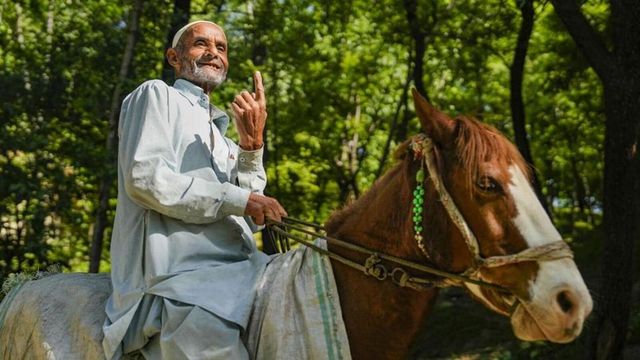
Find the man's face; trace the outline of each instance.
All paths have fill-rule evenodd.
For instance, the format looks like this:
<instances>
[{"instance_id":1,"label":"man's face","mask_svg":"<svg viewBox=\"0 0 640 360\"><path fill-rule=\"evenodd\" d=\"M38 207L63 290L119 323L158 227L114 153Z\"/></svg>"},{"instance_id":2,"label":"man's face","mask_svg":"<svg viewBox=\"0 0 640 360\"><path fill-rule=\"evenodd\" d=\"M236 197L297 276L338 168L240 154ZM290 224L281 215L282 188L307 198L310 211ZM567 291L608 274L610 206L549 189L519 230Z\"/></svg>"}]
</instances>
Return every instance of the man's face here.
<instances>
[{"instance_id":1,"label":"man's face","mask_svg":"<svg viewBox=\"0 0 640 360\"><path fill-rule=\"evenodd\" d=\"M211 89L215 88L225 80L228 68L227 47L227 42L226 37L222 29L215 25L207 23L198 23L189 28L182 37L179 44L176 49L170 49L168 55L170 62L174 66L177 78L183 78L201 86ZM171 50L175 50L175 57L172 63L172 57Z\"/></svg>"}]
</instances>

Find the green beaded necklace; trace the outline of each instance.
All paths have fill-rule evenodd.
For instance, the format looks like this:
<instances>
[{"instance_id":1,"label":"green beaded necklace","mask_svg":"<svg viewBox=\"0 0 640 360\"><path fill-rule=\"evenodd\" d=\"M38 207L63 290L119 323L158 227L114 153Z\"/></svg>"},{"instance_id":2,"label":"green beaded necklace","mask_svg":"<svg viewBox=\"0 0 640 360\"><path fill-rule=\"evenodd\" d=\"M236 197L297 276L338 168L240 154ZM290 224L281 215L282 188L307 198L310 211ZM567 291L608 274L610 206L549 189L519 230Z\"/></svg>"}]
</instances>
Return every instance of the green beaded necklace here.
<instances>
[{"instance_id":1,"label":"green beaded necklace","mask_svg":"<svg viewBox=\"0 0 640 360\"><path fill-rule=\"evenodd\" d=\"M423 245L423 239L422 232L423 228L422 224L423 216L424 192L424 171L422 165L421 168L417 171L416 175L416 179L417 185L413 192L413 219L414 237L419 245Z\"/></svg>"},{"instance_id":2,"label":"green beaded necklace","mask_svg":"<svg viewBox=\"0 0 640 360\"><path fill-rule=\"evenodd\" d=\"M420 167L416 173L416 186L413 192L412 209L412 215L414 235L416 242L424 255L428 258L430 258L424 242L424 238L422 234L423 228L424 198L425 191L424 187L425 175L425 165L427 153L428 151L425 146L430 145L430 143L425 135L421 134L413 138L409 148L413 150L414 158L420 161Z\"/></svg>"}]
</instances>

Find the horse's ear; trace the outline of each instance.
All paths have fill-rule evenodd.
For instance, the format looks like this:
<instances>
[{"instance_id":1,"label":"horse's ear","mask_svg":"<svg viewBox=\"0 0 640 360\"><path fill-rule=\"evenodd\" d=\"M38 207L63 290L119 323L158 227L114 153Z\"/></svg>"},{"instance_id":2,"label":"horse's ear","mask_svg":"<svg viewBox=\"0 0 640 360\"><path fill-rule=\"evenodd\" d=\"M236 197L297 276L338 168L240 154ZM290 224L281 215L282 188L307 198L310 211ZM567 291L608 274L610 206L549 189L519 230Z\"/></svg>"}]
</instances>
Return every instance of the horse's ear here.
<instances>
[{"instance_id":1,"label":"horse's ear","mask_svg":"<svg viewBox=\"0 0 640 360\"><path fill-rule=\"evenodd\" d=\"M456 126L456 122L445 114L434 107L414 88L412 88L415 108L423 129L427 135L440 145L446 148L452 146L455 139Z\"/></svg>"}]
</instances>

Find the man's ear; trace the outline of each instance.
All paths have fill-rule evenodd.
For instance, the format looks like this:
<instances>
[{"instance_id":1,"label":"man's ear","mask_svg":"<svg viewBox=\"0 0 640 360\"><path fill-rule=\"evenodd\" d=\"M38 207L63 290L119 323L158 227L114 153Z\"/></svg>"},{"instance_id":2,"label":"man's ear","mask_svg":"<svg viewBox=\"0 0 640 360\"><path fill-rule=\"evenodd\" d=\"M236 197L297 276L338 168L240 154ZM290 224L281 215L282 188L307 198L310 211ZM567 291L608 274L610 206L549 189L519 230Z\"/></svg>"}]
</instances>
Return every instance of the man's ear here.
<instances>
[{"instance_id":1,"label":"man's ear","mask_svg":"<svg viewBox=\"0 0 640 360\"><path fill-rule=\"evenodd\" d=\"M178 54L175 48L170 48L166 51L166 55L168 63L176 70L179 65Z\"/></svg>"}]
</instances>

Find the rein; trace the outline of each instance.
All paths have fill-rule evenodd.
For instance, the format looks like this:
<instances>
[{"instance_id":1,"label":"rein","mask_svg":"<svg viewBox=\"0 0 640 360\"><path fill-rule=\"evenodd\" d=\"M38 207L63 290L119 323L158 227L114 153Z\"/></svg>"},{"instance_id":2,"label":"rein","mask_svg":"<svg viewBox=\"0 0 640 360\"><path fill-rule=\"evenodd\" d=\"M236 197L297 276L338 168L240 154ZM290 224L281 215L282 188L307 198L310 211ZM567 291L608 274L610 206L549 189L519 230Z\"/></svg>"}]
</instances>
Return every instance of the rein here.
<instances>
[{"instance_id":1,"label":"rein","mask_svg":"<svg viewBox=\"0 0 640 360\"><path fill-rule=\"evenodd\" d=\"M572 251L564 241L557 241L539 246L528 248L518 253L484 258L480 254L478 241L442 183L440 176L435 165L433 143L424 133L413 137L410 147L416 157L421 157L431 180L439 196L439 200L445 208L451 220L461 233L473 258L473 265L461 274L451 273L422 264L385 254L376 252L361 246L321 234L325 230L321 225L286 217L282 222L267 220L268 228L280 244L280 250L285 251L289 249L288 239L298 242L345 265L360 271L381 281L390 279L398 286L421 290L454 286L461 286L468 283L503 292L511 292L500 285L482 280L480 273L482 269L494 268L527 261L548 261L573 257ZM369 256L362 264L315 245L308 236L324 239L327 243ZM424 174L421 167L417 174L418 185L414 193L413 212L414 223L422 219L422 200L420 190L423 186ZM421 231L423 227L413 225L416 232L414 237L425 258L430 259ZM437 276L443 279L412 276L406 269ZM391 271L384 265L383 261L396 264ZM308 238L292 233L289 229L305 234Z\"/></svg>"},{"instance_id":2,"label":"rein","mask_svg":"<svg viewBox=\"0 0 640 360\"><path fill-rule=\"evenodd\" d=\"M324 231L324 226L317 224L311 223L289 217L280 222L269 220L267 222L270 231L277 241L282 252L289 249L286 238L302 244L345 265L360 271L381 281L390 279L397 285L421 291L434 288L441 288L459 285L463 282L467 282L501 291L508 291L503 287L477 279L473 279L463 275L451 273L404 259L371 250L365 247L327 236L319 231ZM324 239L330 244L363 254L368 256L363 264L357 262L315 245L313 240L293 233L289 229L297 231L312 237ZM437 279L412 276L404 269L409 269L442 277L444 279ZM384 261L399 265L390 270L382 263ZM316 231L309 230L305 227L313 227Z\"/></svg>"}]
</instances>

